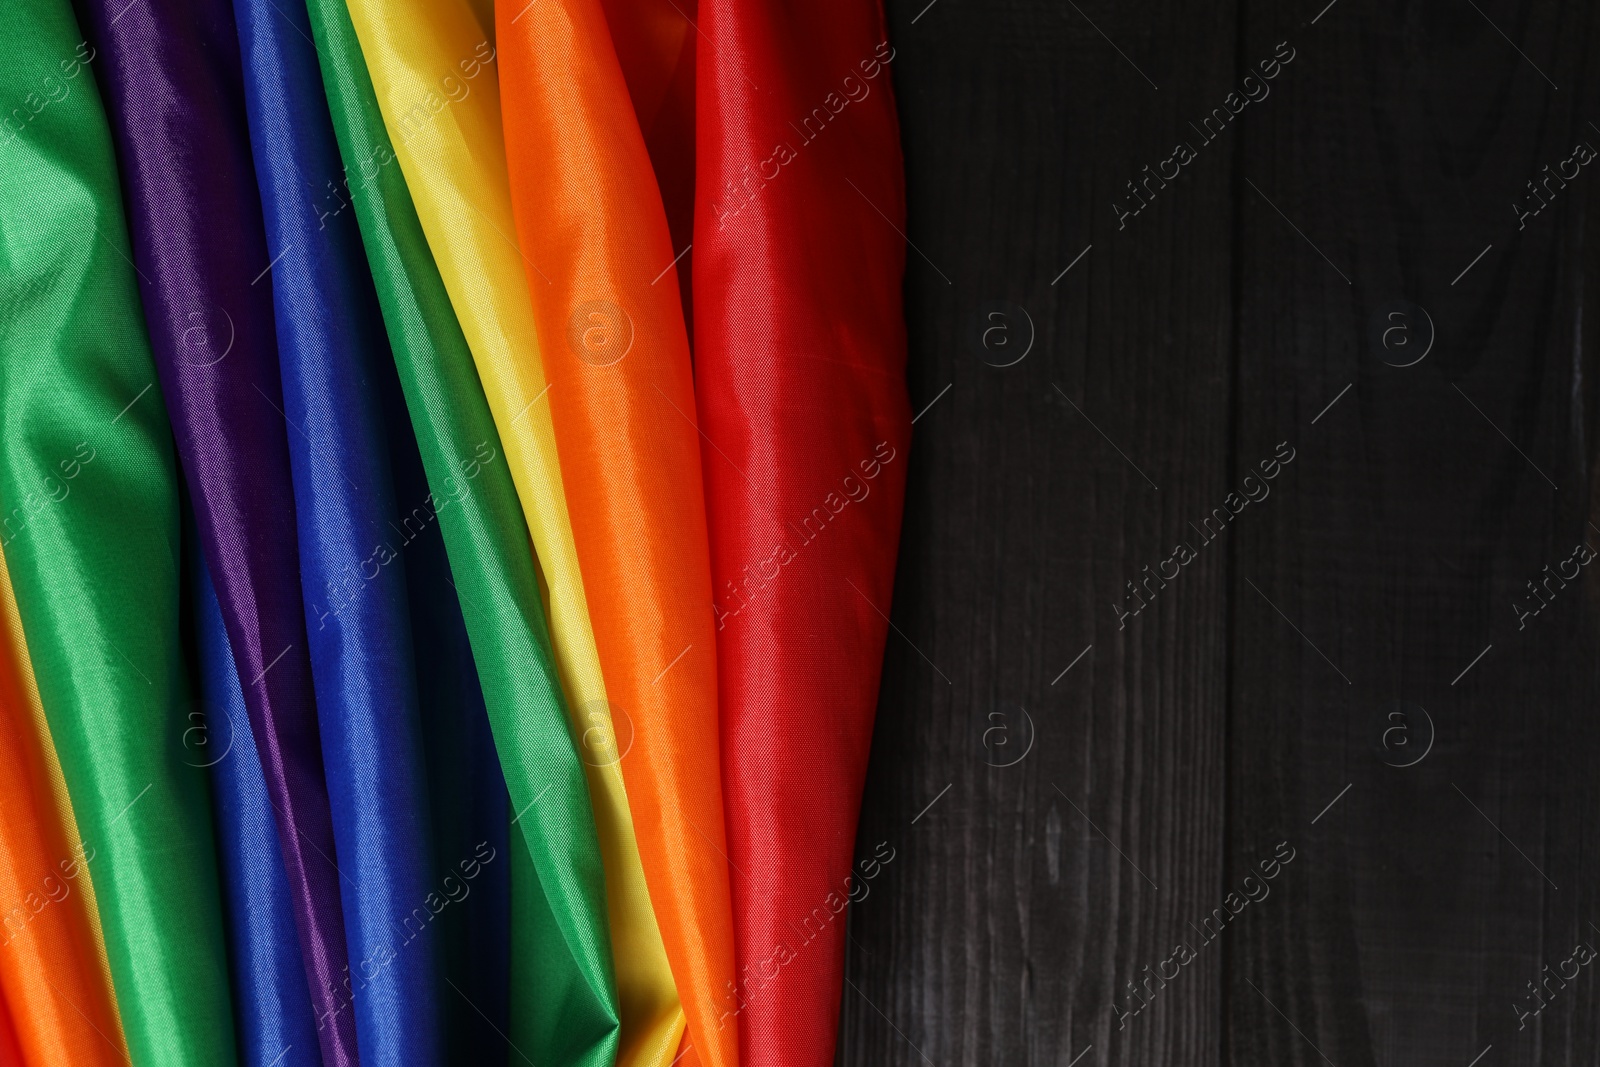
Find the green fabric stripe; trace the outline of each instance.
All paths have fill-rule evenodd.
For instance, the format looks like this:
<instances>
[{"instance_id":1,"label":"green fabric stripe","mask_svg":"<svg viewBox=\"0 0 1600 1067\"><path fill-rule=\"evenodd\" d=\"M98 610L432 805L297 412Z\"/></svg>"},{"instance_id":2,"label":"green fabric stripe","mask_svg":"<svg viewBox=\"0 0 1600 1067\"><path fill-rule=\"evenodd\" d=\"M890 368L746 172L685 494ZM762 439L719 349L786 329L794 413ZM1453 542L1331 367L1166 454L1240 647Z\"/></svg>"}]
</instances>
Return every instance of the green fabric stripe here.
<instances>
[{"instance_id":1,"label":"green fabric stripe","mask_svg":"<svg viewBox=\"0 0 1600 1067\"><path fill-rule=\"evenodd\" d=\"M517 819L513 837L512 1040L522 1055L539 1064L606 1065L615 1059L619 1017L607 922L604 876L587 786L558 683L525 521L477 373L386 134L374 92L344 0L309 0L308 4L349 187L449 555L496 743Z\"/></svg>"},{"instance_id":2,"label":"green fabric stripe","mask_svg":"<svg viewBox=\"0 0 1600 1067\"><path fill-rule=\"evenodd\" d=\"M0 48L0 279L0 531L43 703L92 869L114 986L131 1056L137 1067L207 1067L234 1062L236 1057L206 772L185 756L187 696L179 633L179 506L171 437L135 284L108 126L92 72L93 57L65 0L36 0L13 7Z\"/></svg>"}]
</instances>

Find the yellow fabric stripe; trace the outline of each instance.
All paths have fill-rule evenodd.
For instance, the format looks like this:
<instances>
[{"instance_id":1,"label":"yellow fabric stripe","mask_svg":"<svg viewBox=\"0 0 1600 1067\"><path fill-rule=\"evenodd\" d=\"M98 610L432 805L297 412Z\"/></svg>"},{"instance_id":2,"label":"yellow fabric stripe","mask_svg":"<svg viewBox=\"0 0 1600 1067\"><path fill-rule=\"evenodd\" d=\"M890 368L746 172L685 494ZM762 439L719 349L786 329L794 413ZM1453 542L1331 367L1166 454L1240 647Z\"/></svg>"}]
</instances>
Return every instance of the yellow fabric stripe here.
<instances>
[{"instance_id":1,"label":"yellow fabric stripe","mask_svg":"<svg viewBox=\"0 0 1600 1067\"><path fill-rule=\"evenodd\" d=\"M430 246L474 358L513 475L548 591L548 609L558 670L582 746L607 880L607 900L622 1023L618 1062L626 1067L665 1067L675 1057L685 1022L645 883L569 520L524 268L539 277L517 246L503 141L490 5L486 0L349 0L348 5L386 125Z\"/></svg>"}]
</instances>

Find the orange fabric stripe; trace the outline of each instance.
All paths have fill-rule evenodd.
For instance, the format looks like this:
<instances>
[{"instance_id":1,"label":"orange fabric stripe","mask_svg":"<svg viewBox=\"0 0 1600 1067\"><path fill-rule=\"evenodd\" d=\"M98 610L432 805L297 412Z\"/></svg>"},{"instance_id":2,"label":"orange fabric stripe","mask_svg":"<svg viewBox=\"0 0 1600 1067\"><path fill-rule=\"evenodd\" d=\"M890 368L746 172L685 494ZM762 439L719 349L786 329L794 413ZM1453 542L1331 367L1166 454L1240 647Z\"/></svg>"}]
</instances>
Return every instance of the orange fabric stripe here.
<instances>
[{"instance_id":1,"label":"orange fabric stripe","mask_svg":"<svg viewBox=\"0 0 1600 1067\"><path fill-rule=\"evenodd\" d=\"M738 1054L731 905L722 804L709 552L690 356L666 215L632 98L600 0L545 0L501 6L498 31L505 136L518 236L531 267L527 272L574 539L607 693L626 743L624 716L635 737L622 765L647 882L696 1053L707 1067L736 1067ZM681 28L659 17L670 5L630 0L611 13L628 21L635 51L655 41L666 54L661 67L634 78L659 111L682 48Z\"/></svg>"},{"instance_id":2,"label":"orange fabric stripe","mask_svg":"<svg viewBox=\"0 0 1600 1067\"><path fill-rule=\"evenodd\" d=\"M90 881L93 846L81 842L33 676L8 571L0 557L0 760L0 988L19 1048L28 1067L106 1067L129 1063Z\"/></svg>"}]
</instances>

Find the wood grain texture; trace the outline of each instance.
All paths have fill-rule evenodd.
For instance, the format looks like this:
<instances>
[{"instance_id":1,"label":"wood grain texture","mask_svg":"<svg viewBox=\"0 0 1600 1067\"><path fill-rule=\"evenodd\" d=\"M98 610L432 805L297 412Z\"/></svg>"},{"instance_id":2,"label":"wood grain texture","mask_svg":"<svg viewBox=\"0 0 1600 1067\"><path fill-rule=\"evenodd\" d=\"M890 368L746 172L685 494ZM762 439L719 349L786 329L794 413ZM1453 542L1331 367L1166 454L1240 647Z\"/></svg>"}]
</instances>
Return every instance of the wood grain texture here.
<instances>
[{"instance_id":1,"label":"wood grain texture","mask_svg":"<svg viewBox=\"0 0 1600 1067\"><path fill-rule=\"evenodd\" d=\"M1594 364L1600 158L1548 195L1549 206L1519 221L1513 207L1582 140L1600 150L1600 17L1583 3L1470 0L1200 3L888 0L909 192L911 390L916 423L893 622L857 851L897 849L866 900L852 909L839 1065L1211 1065L1595 1064L1600 1031L1600 959L1535 1004L1526 986L1600 938L1596 877L1600 567L1583 567L1536 616L1527 586L1600 537L1593 497L1598 368ZM1113 607L1182 543L1194 554L1128 618ZM1173 179L1145 185L1143 210L1127 188L1184 142L1194 154ZM1237 513L1213 540L1197 527L1232 495ZM1194 955L1166 982L1143 970L1162 968L1181 941ZM1239 115L1197 129L1234 92ZM1260 862L1294 852L1266 882ZM1260 465L1294 449L1267 482ZM1260 65L1293 50L1268 81Z\"/></svg>"}]
</instances>

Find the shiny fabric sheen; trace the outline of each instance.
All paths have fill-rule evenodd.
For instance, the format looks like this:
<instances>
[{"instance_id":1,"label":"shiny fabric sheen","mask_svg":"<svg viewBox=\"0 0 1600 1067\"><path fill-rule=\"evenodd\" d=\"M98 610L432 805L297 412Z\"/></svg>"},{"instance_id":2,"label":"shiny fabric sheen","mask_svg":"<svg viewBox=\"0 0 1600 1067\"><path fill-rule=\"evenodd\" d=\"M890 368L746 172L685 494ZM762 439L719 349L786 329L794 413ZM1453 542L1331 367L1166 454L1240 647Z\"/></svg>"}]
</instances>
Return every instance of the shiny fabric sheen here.
<instances>
[{"instance_id":1,"label":"shiny fabric sheen","mask_svg":"<svg viewBox=\"0 0 1600 1067\"><path fill-rule=\"evenodd\" d=\"M440 875L434 892L450 902L431 923L429 935L439 942L443 983L439 985L446 1062L486 1062L505 1058L510 989L511 864L507 858L512 838L510 802L444 538L436 520L406 545L405 555L413 641L420 653L415 661L432 813L434 869ZM455 508L448 479L435 494L430 489L393 362L384 370L384 406L395 448L396 491L403 500L434 500L441 513Z\"/></svg>"},{"instance_id":2,"label":"shiny fabric sheen","mask_svg":"<svg viewBox=\"0 0 1600 1067\"><path fill-rule=\"evenodd\" d=\"M733 893L740 979L735 1002L746 1067L832 1067L842 985L847 901L893 857L895 841L853 866L853 850L892 595L910 432L901 290L905 253L903 180L884 19L877 0L819 0L803 5L772 0L702 0L700 27L695 284L696 390L706 439L717 446L703 450L711 535L730 860L741 873Z\"/></svg>"},{"instance_id":3,"label":"shiny fabric sheen","mask_svg":"<svg viewBox=\"0 0 1600 1067\"><path fill-rule=\"evenodd\" d=\"M58 0L15 6L0 51L0 263L0 503L4 508L4 552L41 700L83 841L127 1048L136 1067L206 1067L233 1062L235 1057L211 821L203 771L184 764L179 711L186 703L179 639L179 511L170 433L126 249L127 233L107 125L96 82L108 57L80 35L70 9Z\"/></svg>"},{"instance_id":4,"label":"shiny fabric sheen","mask_svg":"<svg viewBox=\"0 0 1600 1067\"><path fill-rule=\"evenodd\" d=\"M675 271L686 323L692 327L691 276L695 182L694 135L697 35L695 0L602 0L612 42L653 167L677 259Z\"/></svg>"},{"instance_id":5,"label":"shiny fabric sheen","mask_svg":"<svg viewBox=\"0 0 1600 1067\"><path fill-rule=\"evenodd\" d=\"M518 238L530 267L524 272L550 392L548 399L580 571L613 716L631 721L634 742L621 761L648 885L696 1054L703 1064L730 1067L738 1063L738 1019L722 1011L725 990L734 980L734 946L719 770L715 639L706 605L711 601L709 554L692 372L667 220L631 93L600 0L563 0L498 12L505 137ZM676 62L675 49L633 49L640 102L653 115ZM617 4L618 24L635 31L663 11L656 4ZM642 60L658 54L664 73L646 77Z\"/></svg>"},{"instance_id":6,"label":"shiny fabric sheen","mask_svg":"<svg viewBox=\"0 0 1600 1067\"><path fill-rule=\"evenodd\" d=\"M32 672L8 571L0 558L0 768L0 902L0 989L14 1033L14 1059L6 1062L42 1067L108 1067L125 1062L126 1046L116 1008L90 872L92 856L81 841Z\"/></svg>"},{"instance_id":7,"label":"shiny fabric sheen","mask_svg":"<svg viewBox=\"0 0 1600 1067\"><path fill-rule=\"evenodd\" d=\"M199 704L185 731L185 750L194 764L209 767L212 775L241 1067L321 1067L313 1014L273 812L216 593L197 543L185 552L197 659Z\"/></svg>"},{"instance_id":8,"label":"shiny fabric sheen","mask_svg":"<svg viewBox=\"0 0 1600 1067\"><path fill-rule=\"evenodd\" d=\"M300 570L334 836L343 872L342 900L351 955L348 997L366 1067L420 1067L443 1062L439 934L431 925L402 925L419 910L430 916L434 859L404 557L435 522L432 496L397 503L378 377L394 373L354 216L345 209L344 174L326 103L304 0L236 0L250 130L266 225L286 419L298 431L288 436L300 546Z\"/></svg>"},{"instance_id":9,"label":"shiny fabric sheen","mask_svg":"<svg viewBox=\"0 0 1600 1067\"><path fill-rule=\"evenodd\" d=\"M369 65L382 45L357 42L355 14L340 0L312 0L310 7L336 129L351 178L350 188L427 475L435 497L450 502L438 513L515 814L509 850L513 893L510 948L515 970L507 1029L513 1047L536 1063L610 1064L616 1050L617 1013L605 912L608 895L588 795L575 753L540 601L539 583L504 444L496 429L464 335L390 139ZM429 42L426 18L409 27L409 40ZM377 65L392 72L398 61L391 55Z\"/></svg>"},{"instance_id":10,"label":"shiny fabric sheen","mask_svg":"<svg viewBox=\"0 0 1600 1067\"><path fill-rule=\"evenodd\" d=\"M99 50L133 234L134 256L160 375L209 570L217 589L275 815L325 1066L350 1067L359 1061L354 1021L343 987L347 957L335 844L321 754L299 577L295 511L275 339L267 247L247 136L237 30L228 0L82 0L91 43Z\"/></svg>"}]
</instances>

